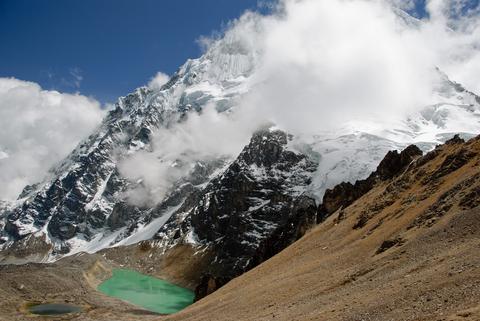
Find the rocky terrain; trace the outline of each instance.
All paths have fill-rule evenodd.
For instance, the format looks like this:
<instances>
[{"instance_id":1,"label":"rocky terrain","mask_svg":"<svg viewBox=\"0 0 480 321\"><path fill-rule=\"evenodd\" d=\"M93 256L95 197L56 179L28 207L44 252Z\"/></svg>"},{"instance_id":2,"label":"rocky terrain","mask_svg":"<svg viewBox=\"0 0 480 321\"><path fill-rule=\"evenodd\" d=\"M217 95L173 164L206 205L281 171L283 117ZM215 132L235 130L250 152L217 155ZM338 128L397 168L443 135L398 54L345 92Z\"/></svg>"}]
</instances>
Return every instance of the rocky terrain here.
<instances>
[{"instance_id":1,"label":"rocky terrain","mask_svg":"<svg viewBox=\"0 0 480 321\"><path fill-rule=\"evenodd\" d=\"M383 163L390 163L385 169L394 170L386 180L378 179L363 196L351 196L351 189L343 184L326 193L329 200L323 207L329 209L327 218L298 241L271 259L229 283L212 294L166 320L480 320L480 256L478 250L480 243L479 195L480 183L480 137L465 143L457 137L422 157L412 148L394 161L389 161L395 153L387 156ZM414 162L400 162L408 156Z\"/></svg>"}]
</instances>

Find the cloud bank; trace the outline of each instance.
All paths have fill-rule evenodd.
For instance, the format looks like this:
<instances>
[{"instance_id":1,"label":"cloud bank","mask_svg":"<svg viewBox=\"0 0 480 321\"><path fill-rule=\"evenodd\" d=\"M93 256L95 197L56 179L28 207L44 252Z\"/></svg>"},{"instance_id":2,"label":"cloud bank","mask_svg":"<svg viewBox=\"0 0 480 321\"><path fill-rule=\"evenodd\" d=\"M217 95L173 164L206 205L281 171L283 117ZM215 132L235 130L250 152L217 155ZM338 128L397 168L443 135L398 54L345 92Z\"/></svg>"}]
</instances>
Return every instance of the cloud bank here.
<instances>
[{"instance_id":1,"label":"cloud bank","mask_svg":"<svg viewBox=\"0 0 480 321\"><path fill-rule=\"evenodd\" d=\"M38 84L19 80L12 78L0 78L0 200L14 200L26 185L35 183L41 180L52 166L63 158L84 138L99 124L104 114L98 102L90 98L77 94L65 94L54 91L42 90Z\"/></svg>"},{"instance_id":2,"label":"cloud bank","mask_svg":"<svg viewBox=\"0 0 480 321\"><path fill-rule=\"evenodd\" d=\"M162 198L172 182L186 173L171 167L178 161L190 163L212 155L225 155L235 157L248 140L253 130L262 124L272 122L291 133L313 135L326 130L336 130L347 122L369 120L382 124L397 120L409 113L432 103L438 103L434 99L439 77L436 67L444 71L453 79L463 84L470 90L480 92L480 34L478 10L465 10L465 0L431 0L427 2L428 17L421 21L406 15L397 9L412 9L415 1L377 0L281 0L269 3L273 13L266 15L248 12L230 24L223 37L201 38L199 42L204 48L208 57L220 52L219 61L228 62L221 66L223 76L229 65L236 70L247 59L254 59L255 71L248 75L249 91L227 115L217 114L214 108L206 107L202 113L192 113L186 121L167 130L160 129L153 137L153 152L143 152L123 163L123 172L127 177L144 180L143 193L158 200Z\"/></svg>"},{"instance_id":3,"label":"cloud bank","mask_svg":"<svg viewBox=\"0 0 480 321\"><path fill-rule=\"evenodd\" d=\"M190 114L186 120L168 128L161 128L151 136L151 150L138 151L130 157L120 162L119 169L122 175L134 181L142 180L142 184L126 193L126 197L133 205L152 205L162 200L166 195L173 184L190 172L198 161L206 161L232 157L240 152L242 147L248 142L249 135L256 127L255 123L249 123L234 115L217 112L213 104L204 107L202 114L194 113Z\"/></svg>"}]
</instances>

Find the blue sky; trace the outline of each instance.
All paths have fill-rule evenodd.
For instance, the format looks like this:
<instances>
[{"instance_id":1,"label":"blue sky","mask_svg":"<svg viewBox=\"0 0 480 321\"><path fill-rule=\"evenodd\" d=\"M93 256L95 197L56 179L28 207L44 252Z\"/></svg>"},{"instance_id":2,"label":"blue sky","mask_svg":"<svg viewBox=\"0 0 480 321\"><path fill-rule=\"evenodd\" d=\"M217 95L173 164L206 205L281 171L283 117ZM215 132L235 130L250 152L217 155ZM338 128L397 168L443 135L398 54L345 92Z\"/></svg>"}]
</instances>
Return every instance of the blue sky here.
<instances>
[{"instance_id":1,"label":"blue sky","mask_svg":"<svg viewBox=\"0 0 480 321\"><path fill-rule=\"evenodd\" d=\"M10 77L37 82L45 89L54 89L64 92L77 92L94 97L102 102L114 102L118 96L125 95L137 87L145 84L158 70L171 75L187 58L194 58L200 55L200 49L195 40L204 35L209 35L246 10L257 8L257 0L50 0L40 1L18 0L0 0L0 77ZM424 0L418 0L415 16L424 15Z\"/></svg>"},{"instance_id":2,"label":"blue sky","mask_svg":"<svg viewBox=\"0 0 480 321\"><path fill-rule=\"evenodd\" d=\"M0 0L0 77L14 77L19 79L37 82L45 89L54 89L67 92L77 92L93 96L103 102L114 102L118 96L123 95L144 84L159 70L171 75L187 59L199 56L201 52L196 40L202 35L210 35L212 31L219 30L230 20L239 16L245 9L257 8L257 0L86 0L50 0L40 1L18 0Z\"/></svg>"}]
</instances>

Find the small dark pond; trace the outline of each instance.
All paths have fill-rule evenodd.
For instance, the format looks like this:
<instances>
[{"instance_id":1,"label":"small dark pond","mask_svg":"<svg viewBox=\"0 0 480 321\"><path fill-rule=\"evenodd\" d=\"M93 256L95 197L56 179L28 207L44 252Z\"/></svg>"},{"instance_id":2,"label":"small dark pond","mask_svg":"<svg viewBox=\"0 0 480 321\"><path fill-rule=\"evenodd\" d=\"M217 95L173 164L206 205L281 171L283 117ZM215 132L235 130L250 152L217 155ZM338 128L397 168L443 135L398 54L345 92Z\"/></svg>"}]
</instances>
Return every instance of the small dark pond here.
<instances>
[{"instance_id":1,"label":"small dark pond","mask_svg":"<svg viewBox=\"0 0 480 321\"><path fill-rule=\"evenodd\" d=\"M59 315L71 313L79 312L83 309L82 308L77 306L68 304L53 303L50 303L46 304L41 304L29 306L28 309L32 314L41 315Z\"/></svg>"}]
</instances>

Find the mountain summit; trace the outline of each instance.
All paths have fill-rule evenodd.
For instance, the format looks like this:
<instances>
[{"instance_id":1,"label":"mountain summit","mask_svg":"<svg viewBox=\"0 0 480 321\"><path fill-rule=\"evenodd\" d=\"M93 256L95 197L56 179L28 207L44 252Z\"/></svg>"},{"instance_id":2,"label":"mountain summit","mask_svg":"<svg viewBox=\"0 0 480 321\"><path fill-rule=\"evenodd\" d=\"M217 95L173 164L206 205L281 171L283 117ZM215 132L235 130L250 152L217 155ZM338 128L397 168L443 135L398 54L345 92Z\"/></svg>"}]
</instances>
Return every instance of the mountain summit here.
<instances>
[{"instance_id":1,"label":"mountain summit","mask_svg":"<svg viewBox=\"0 0 480 321\"><path fill-rule=\"evenodd\" d=\"M228 183L218 175L224 175L223 168L235 166L236 155L212 155L199 158L186 151L180 159L158 159L158 163L167 164L172 170L181 173L163 185L165 192L152 203L131 202L131 191L145 190L145 182L125 176L120 167L122 161L139 153L147 153L153 149L152 138L159 129L168 130L178 124L184 123L191 115L203 113L206 108L214 108L215 112L228 116L242 108L240 101L251 92L256 82L256 73L259 68L261 54L235 32L227 32L223 38L213 42L207 52L198 59L189 60L160 88L153 89L142 87L118 101L97 130L75 148L70 155L48 173L44 181L26 187L15 202L3 205L0 214L1 256L6 263L21 247L24 258L18 260L53 261L64 256L84 251L92 253L105 248L131 244L162 235L166 238L158 244L170 244L172 235L165 230L167 226L174 230L182 226L173 226L170 218L197 194L205 193L205 185ZM319 129L317 134L308 136L296 135L287 144L288 148L308 157L313 165L308 165L309 181L298 180L299 186L288 188L302 190L310 197L320 202L326 190L343 181L351 182L366 177L389 150L401 149L413 142L425 152L457 133L468 139L480 130L480 98L438 71L438 83L435 94L437 102L417 109L404 117L384 123L349 120L332 130ZM256 171L250 170L249 176L253 180L267 179L261 166L278 167L284 160L276 157L257 160L263 151L248 152L245 148L237 160L243 159L242 164L259 163ZM248 26L254 31L262 27L252 23ZM259 146L268 150L273 147L266 143ZM204 223L212 219L207 212ZM417 23L406 23L414 28ZM252 144L259 135L254 134ZM405 21L405 13L399 17Z\"/></svg>"}]
</instances>

